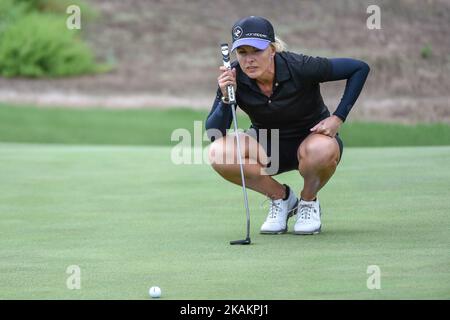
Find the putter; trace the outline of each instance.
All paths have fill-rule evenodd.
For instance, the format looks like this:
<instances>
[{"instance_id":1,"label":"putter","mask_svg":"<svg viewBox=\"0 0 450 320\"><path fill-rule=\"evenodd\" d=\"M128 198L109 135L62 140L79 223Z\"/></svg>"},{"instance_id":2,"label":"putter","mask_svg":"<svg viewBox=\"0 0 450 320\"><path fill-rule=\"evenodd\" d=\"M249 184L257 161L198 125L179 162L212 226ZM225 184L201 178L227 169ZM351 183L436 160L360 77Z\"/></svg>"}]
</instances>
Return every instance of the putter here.
<instances>
[{"instance_id":1,"label":"putter","mask_svg":"<svg viewBox=\"0 0 450 320\"><path fill-rule=\"evenodd\" d=\"M242 161L241 154L240 143L238 137L238 129L237 118L235 109L236 105L235 94L234 89L232 85L227 87L227 91L230 104L232 111L233 120L238 152L238 157L239 161L241 178L242 182L242 186L244 197L244 201L246 210L247 228L246 239L230 241L230 245L246 245L251 243L250 236L250 215L249 210L247 193L245 184L245 180ZM229 52L228 44L221 44L221 49L223 60L223 64L226 68L231 69L230 57Z\"/></svg>"}]
</instances>

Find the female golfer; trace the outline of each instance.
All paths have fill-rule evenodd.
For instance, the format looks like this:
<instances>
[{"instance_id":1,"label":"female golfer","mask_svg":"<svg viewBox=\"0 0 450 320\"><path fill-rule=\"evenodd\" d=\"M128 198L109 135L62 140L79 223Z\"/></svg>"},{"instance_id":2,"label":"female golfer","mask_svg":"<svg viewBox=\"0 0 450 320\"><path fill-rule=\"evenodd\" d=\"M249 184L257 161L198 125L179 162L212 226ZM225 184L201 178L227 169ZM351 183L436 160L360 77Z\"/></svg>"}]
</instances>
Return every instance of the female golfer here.
<instances>
[{"instance_id":1,"label":"female golfer","mask_svg":"<svg viewBox=\"0 0 450 320\"><path fill-rule=\"evenodd\" d=\"M294 227L294 234L315 234L321 232L321 211L317 194L334 173L342 155L343 144L338 134L340 126L344 122L362 89L370 69L365 62L348 58L325 58L308 56L285 51L284 45L275 35L272 24L263 17L250 16L237 21L232 29L232 51L236 52L237 61L233 62L231 71L221 66L218 81L218 90L212 109L207 118L205 127L212 142L209 151L209 159L212 166L223 178L233 183L241 185L240 171L235 142L236 136L230 135L226 136L226 131L231 125L232 113L227 94L227 86L231 85L235 87L237 104L249 117L252 123L251 128L244 133L239 133L242 159L247 187L269 197L271 201L268 215L260 230L264 234L277 234L286 232L289 217L297 212L297 217ZM322 82L333 81L347 79L345 90L342 98L334 113L331 115L321 96L319 85ZM275 180L272 176L292 170L298 170L304 181L299 200L290 187ZM210 132L220 132L220 136Z\"/></svg>"}]
</instances>

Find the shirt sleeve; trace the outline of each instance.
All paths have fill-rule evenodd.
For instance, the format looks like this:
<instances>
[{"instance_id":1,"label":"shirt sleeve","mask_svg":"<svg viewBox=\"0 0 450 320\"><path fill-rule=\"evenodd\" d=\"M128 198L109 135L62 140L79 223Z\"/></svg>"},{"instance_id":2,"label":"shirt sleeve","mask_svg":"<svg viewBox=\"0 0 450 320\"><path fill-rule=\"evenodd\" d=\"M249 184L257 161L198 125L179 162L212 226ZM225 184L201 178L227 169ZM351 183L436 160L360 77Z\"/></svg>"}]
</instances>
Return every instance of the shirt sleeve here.
<instances>
[{"instance_id":1,"label":"shirt sleeve","mask_svg":"<svg viewBox=\"0 0 450 320\"><path fill-rule=\"evenodd\" d=\"M217 136L214 132L214 129L219 130L222 136L226 136L226 130L230 128L232 121L232 114L231 105L225 104L221 101L222 95L219 87L211 110L206 119L205 124L205 128L209 139L213 142Z\"/></svg>"},{"instance_id":2,"label":"shirt sleeve","mask_svg":"<svg viewBox=\"0 0 450 320\"><path fill-rule=\"evenodd\" d=\"M321 57L314 57L305 55L301 55L299 58L300 61L299 68L301 76L304 80L310 83L318 83L323 82L330 77L331 71L331 64L329 59Z\"/></svg>"},{"instance_id":3,"label":"shirt sleeve","mask_svg":"<svg viewBox=\"0 0 450 320\"><path fill-rule=\"evenodd\" d=\"M346 86L341 101L333 114L339 117L343 122L345 120L360 94L364 85L370 69L367 63L359 60L347 58L334 58L329 60L331 65L331 71L328 77L327 77L321 82L341 80L347 80Z\"/></svg>"}]
</instances>

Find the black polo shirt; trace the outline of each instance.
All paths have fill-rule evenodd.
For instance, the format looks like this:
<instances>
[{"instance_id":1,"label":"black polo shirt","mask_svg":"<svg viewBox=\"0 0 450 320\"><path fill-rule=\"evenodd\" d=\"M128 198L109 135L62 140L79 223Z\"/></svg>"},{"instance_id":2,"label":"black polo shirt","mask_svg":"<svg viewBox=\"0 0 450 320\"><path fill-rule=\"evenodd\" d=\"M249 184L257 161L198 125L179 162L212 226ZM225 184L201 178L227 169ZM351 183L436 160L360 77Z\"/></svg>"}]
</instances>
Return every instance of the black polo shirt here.
<instances>
[{"instance_id":1,"label":"black polo shirt","mask_svg":"<svg viewBox=\"0 0 450 320\"><path fill-rule=\"evenodd\" d=\"M237 82L236 100L238 105L249 117L255 129L280 129L280 138L294 138L306 136L311 128L323 119L329 117L330 113L321 96L319 83L323 82L331 76L331 62L326 58L314 57L288 52L283 52L275 54L275 76L272 95L268 97L261 92L255 80L249 78L241 69L236 60L231 66L236 68Z\"/></svg>"}]
</instances>

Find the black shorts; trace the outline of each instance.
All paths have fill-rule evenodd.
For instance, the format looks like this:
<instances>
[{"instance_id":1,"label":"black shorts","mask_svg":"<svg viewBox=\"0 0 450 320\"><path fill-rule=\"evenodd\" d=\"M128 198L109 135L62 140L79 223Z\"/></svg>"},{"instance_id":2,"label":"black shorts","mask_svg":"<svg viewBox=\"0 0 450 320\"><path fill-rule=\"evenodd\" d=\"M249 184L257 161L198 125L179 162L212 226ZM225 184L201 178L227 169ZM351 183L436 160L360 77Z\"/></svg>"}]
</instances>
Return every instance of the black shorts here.
<instances>
[{"instance_id":1,"label":"black shorts","mask_svg":"<svg viewBox=\"0 0 450 320\"><path fill-rule=\"evenodd\" d=\"M309 134L309 133L297 138L279 138L279 149L278 170L270 172L271 171L267 172L271 175L277 175L289 171L294 170L298 170L299 163L297 156L297 152L300 145L303 141ZM268 157L271 157L271 142L269 134L267 138L267 143L260 142L260 135L259 131L253 128L250 128L244 132L246 133L254 138L262 145L265 150ZM343 143L338 133L335 137L338 143L340 151L340 160L343 153ZM268 163L267 167L271 167L272 163Z\"/></svg>"}]
</instances>

